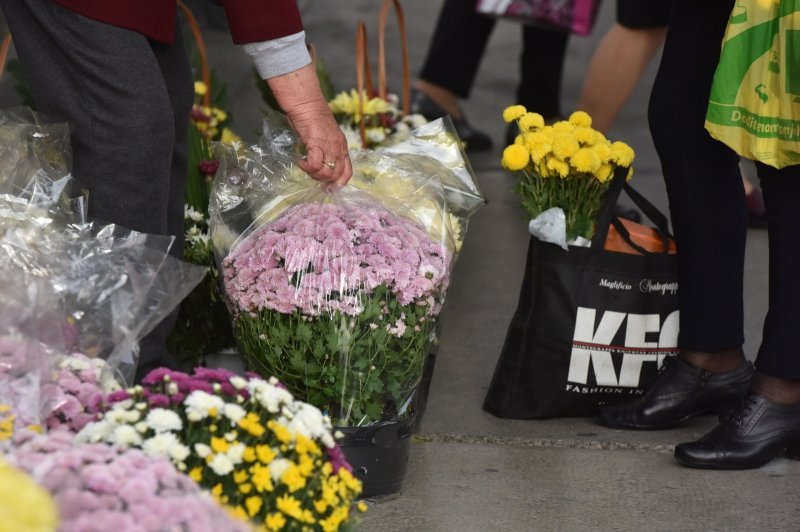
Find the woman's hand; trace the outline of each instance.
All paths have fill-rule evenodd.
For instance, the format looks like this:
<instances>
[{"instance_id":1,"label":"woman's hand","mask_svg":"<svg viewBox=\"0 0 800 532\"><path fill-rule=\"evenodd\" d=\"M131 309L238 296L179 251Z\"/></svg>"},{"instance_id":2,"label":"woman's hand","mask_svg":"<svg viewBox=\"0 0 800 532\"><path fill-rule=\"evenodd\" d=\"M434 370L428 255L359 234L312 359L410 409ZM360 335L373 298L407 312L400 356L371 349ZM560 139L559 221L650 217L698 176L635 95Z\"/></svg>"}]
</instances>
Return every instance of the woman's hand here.
<instances>
[{"instance_id":1,"label":"woman's hand","mask_svg":"<svg viewBox=\"0 0 800 532\"><path fill-rule=\"evenodd\" d=\"M347 142L332 114L322 94L314 66L308 65L298 70L267 80L281 108L286 114L291 124L306 147L306 158L298 163L301 169L318 181L329 182L341 187L347 183L352 175L352 165L348 153Z\"/></svg>"}]
</instances>

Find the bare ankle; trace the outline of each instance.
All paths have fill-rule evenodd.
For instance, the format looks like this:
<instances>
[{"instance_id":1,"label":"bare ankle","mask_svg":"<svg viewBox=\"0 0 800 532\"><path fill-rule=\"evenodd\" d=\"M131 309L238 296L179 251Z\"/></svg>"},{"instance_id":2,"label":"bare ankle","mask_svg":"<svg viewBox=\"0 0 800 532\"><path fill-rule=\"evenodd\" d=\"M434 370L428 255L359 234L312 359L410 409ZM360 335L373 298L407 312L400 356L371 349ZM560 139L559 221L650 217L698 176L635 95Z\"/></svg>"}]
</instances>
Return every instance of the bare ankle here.
<instances>
[{"instance_id":1,"label":"bare ankle","mask_svg":"<svg viewBox=\"0 0 800 532\"><path fill-rule=\"evenodd\" d=\"M755 373L751 386L751 390L763 396L772 402L787 405L800 404L800 380L779 378L760 372Z\"/></svg>"},{"instance_id":2,"label":"bare ankle","mask_svg":"<svg viewBox=\"0 0 800 532\"><path fill-rule=\"evenodd\" d=\"M683 361L695 367L707 370L713 373L717 373L731 371L736 369L746 362L742 348L735 348L721 351L710 352L683 350L679 355Z\"/></svg>"}]
</instances>

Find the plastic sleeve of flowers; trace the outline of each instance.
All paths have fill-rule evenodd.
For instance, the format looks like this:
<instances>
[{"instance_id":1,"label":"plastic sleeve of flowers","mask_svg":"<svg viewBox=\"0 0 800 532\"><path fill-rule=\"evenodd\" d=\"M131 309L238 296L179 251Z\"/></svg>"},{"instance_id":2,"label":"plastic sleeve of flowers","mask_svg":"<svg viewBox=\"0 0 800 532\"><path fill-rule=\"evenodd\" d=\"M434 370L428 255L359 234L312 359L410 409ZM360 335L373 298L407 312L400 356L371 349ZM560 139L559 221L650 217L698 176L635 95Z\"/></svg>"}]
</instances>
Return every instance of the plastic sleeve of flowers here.
<instances>
[{"instance_id":1,"label":"plastic sleeve of flowers","mask_svg":"<svg viewBox=\"0 0 800 532\"><path fill-rule=\"evenodd\" d=\"M383 149L386 153L397 154L424 155L445 167L448 171L441 173L440 179L447 194L449 208L454 215L467 218L476 212L486 202L477 184L476 177L450 117L445 117L427 123L411 131L408 139Z\"/></svg>"},{"instance_id":2,"label":"plastic sleeve of flowers","mask_svg":"<svg viewBox=\"0 0 800 532\"><path fill-rule=\"evenodd\" d=\"M64 352L63 330L61 326L62 320L58 299L49 284L41 280L33 278L24 271L1 269L0 274L0 407L15 416L14 423L17 428L40 425L47 408L47 384L50 379L50 371L56 358Z\"/></svg>"},{"instance_id":3,"label":"plastic sleeve of flowers","mask_svg":"<svg viewBox=\"0 0 800 532\"><path fill-rule=\"evenodd\" d=\"M31 208L45 210L69 212L71 207L69 197L71 178L71 150L67 123L55 123L28 108L0 109L0 198L13 198Z\"/></svg>"},{"instance_id":4,"label":"plastic sleeve of flowers","mask_svg":"<svg viewBox=\"0 0 800 532\"><path fill-rule=\"evenodd\" d=\"M30 219L20 219L8 230L0 244L0 265L25 271L48 282L61 299L64 315L67 349L107 360L110 368L125 380L132 378L138 356L137 342L174 308L202 280L207 268L182 263L168 255L174 239L168 236L143 234L113 225L102 226L93 224L73 225L46 224L41 226Z\"/></svg>"},{"instance_id":5,"label":"plastic sleeve of flowers","mask_svg":"<svg viewBox=\"0 0 800 532\"><path fill-rule=\"evenodd\" d=\"M107 366L115 371L125 383L132 385L139 357L138 342L148 334L180 304L208 273L207 267L186 263L168 255L159 256L155 250L149 250L140 258L150 259L153 266L161 258L158 268L142 272L141 280L143 285L149 284L147 290L137 291L136 281L130 284L128 292L117 298L111 309L120 316L113 330L123 335L115 344L110 354L106 358ZM137 303L135 307L125 307L125 299L134 294ZM120 322L124 322L125 326L120 326Z\"/></svg>"},{"instance_id":6,"label":"plastic sleeve of flowers","mask_svg":"<svg viewBox=\"0 0 800 532\"><path fill-rule=\"evenodd\" d=\"M230 209L212 211L212 231L229 233L228 244L217 247L229 252L220 256L223 285L233 317L234 330L247 367L266 377L275 375L297 397L326 411L340 425L356 426L411 416L414 397L449 281L454 249L445 196L437 176L428 172L418 159L427 156L385 154L375 157L355 158L354 177L361 184L332 191L291 167L282 171L254 150L247 155L257 160L243 162L239 152L234 172L217 173L215 189L218 207L225 205ZM404 187L391 191L392 176L405 176ZM260 172L239 173L244 168Z\"/></svg>"}]
</instances>

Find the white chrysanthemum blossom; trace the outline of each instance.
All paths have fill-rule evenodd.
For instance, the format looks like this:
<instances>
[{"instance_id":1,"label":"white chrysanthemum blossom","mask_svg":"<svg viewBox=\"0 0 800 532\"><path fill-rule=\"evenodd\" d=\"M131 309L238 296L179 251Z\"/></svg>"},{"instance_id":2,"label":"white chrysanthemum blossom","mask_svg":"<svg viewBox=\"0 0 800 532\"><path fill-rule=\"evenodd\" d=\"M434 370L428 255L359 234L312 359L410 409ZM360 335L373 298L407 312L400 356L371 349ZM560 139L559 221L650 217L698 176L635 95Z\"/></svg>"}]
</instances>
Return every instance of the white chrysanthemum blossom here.
<instances>
[{"instance_id":1,"label":"white chrysanthemum blossom","mask_svg":"<svg viewBox=\"0 0 800 532\"><path fill-rule=\"evenodd\" d=\"M200 443L196 443L194 446L195 453L201 458L205 459L212 454L212 449L208 445Z\"/></svg>"},{"instance_id":2,"label":"white chrysanthemum blossom","mask_svg":"<svg viewBox=\"0 0 800 532\"><path fill-rule=\"evenodd\" d=\"M188 419L192 421L198 421L207 418L211 410L214 409L218 412L222 411L225 405L225 401L219 397L200 390L195 390L189 394L184 403L184 406Z\"/></svg>"},{"instance_id":3,"label":"white chrysanthemum blossom","mask_svg":"<svg viewBox=\"0 0 800 532\"><path fill-rule=\"evenodd\" d=\"M297 402L293 417L286 426L291 431L299 433L311 439L315 439L322 438L325 434L329 434L331 428L329 418L323 415L319 409L309 404Z\"/></svg>"},{"instance_id":4,"label":"white chrysanthemum blossom","mask_svg":"<svg viewBox=\"0 0 800 532\"><path fill-rule=\"evenodd\" d=\"M88 424L76 435L75 440L78 443L92 443L105 442L107 437L109 437L116 425L103 420L101 421L93 422Z\"/></svg>"},{"instance_id":5,"label":"white chrysanthemum blossom","mask_svg":"<svg viewBox=\"0 0 800 532\"><path fill-rule=\"evenodd\" d=\"M269 463L269 471L273 481L278 482L282 476L285 471L292 465L292 462L285 458L278 458Z\"/></svg>"},{"instance_id":6,"label":"white chrysanthemum blossom","mask_svg":"<svg viewBox=\"0 0 800 532\"><path fill-rule=\"evenodd\" d=\"M126 448L133 446L139 446L142 442L142 437L132 425L118 425L113 431L108 438L108 443L121 447Z\"/></svg>"},{"instance_id":7,"label":"white chrysanthemum blossom","mask_svg":"<svg viewBox=\"0 0 800 532\"><path fill-rule=\"evenodd\" d=\"M92 368L88 361L82 357L72 356L66 356L59 362L59 366L63 369L74 371L83 371ZM98 361L102 361L99 358Z\"/></svg>"},{"instance_id":8,"label":"white chrysanthemum blossom","mask_svg":"<svg viewBox=\"0 0 800 532\"><path fill-rule=\"evenodd\" d=\"M233 385L236 390L242 390L246 388L248 381L244 378L239 376L231 377L229 382Z\"/></svg>"},{"instance_id":9,"label":"white chrysanthemum blossom","mask_svg":"<svg viewBox=\"0 0 800 532\"><path fill-rule=\"evenodd\" d=\"M116 424L134 424L141 419L141 413L133 408L129 410L118 406L119 402L110 411L105 414L105 419L110 422Z\"/></svg>"},{"instance_id":10,"label":"white chrysanthemum blossom","mask_svg":"<svg viewBox=\"0 0 800 532\"><path fill-rule=\"evenodd\" d=\"M230 474L234 469L234 465L230 458L225 454L216 454L213 458L208 465L217 475L222 476L226 476Z\"/></svg>"},{"instance_id":11,"label":"white chrysanthemum blossom","mask_svg":"<svg viewBox=\"0 0 800 532\"><path fill-rule=\"evenodd\" d=\"M203 222L204 218L203 214L188 205L185 205L185 219L189 220L193 222Z\"/></svg>"},{"instance_id":12,"label":"white chrysanthemum blossom","mask_svg":"<svg viewBox=\"0 0 800 532\"><path fill-rule=\"evenodd\" d=\"M169 457L172 461L176 463L183 462L189 457L190 453L190 449L186 446L179 443L169 448Z\"/></svg>"},{"instance_id":13,"label":"white chrysanthemum blossom","mask_svg":"<svg viewBox=\"0 0 800 532\"><path fill-rule=\"evenodd\" d=\"M244 454L246 447L243 443L236 443L231 445L230 445L226 453L225 453L230 460L234 464L238 464L242 463Z\"/></svg>"},{"instance_id":14,"label":"white chrysanthemum blossom","mask_svg":"<svg viewBox=\"0 0 800 532\"><path fill-rule=\"evenodd\" d=\"M148 426L157 433L173 431L179 431L184 427L181 418L173 411L161 408L157 408L150 411L147 415L145 421Z\"/></svg>"},{"instance_id":15,"label":"white chrysanthemum blossom","mask_svg":"<svg viewBox=\"0 0 800 532\"><path fill-rule=\"evenodd\" d=\"M248 384L248 390L253 398L272 414L280 412L285 404L290 404L293 400L292 395L286 390L278 387L259 379L252 379Z\"/></svg>"},{"instance_id":16,"label":"white chrysanthemum blossom","mask_svg":"<svg viewBox=\"0 0 800 532\"><path fill-rule=\"evenodd\" d=\"M170 456L170 451L174 446L181 445L177 437L174 433L167 432L165 433L160 433L150 438L146 439L142 445L142 449L148 456L155 457L159 456L168 457Z\"/></svg>"}]
</instances>

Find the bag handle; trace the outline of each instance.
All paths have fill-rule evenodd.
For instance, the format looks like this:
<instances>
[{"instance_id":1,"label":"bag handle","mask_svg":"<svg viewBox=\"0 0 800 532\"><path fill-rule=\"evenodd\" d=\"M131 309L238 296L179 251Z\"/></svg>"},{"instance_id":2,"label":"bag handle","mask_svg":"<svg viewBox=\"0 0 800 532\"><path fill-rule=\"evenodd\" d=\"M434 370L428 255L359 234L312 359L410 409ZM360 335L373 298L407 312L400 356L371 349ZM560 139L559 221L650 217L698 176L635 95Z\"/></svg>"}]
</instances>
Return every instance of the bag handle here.
<instances>
[{"instance_id":1,"label":"bag handle","mask_svg":"<svg viewBox=\"0 0 800 532\"><path fill-rule=\"evenodd\" d=\"M613 225L625 242L640 253L648 255L669 253L671 235L669 231L669 225L667 217L647 199L627 183L628 167L617 167L609 187L605 193L597 217L597 229L592 239L591 248L598 250L604 249L610 226ZM632 240L628 231L613 212L620 195L623 190L633 202L653 224L662 241L662 250L658 253L646 250Z\"/></svg>"},{"instance_id":2,"label":"bag handle","mask_svg":"<svg viewBox=\"0 0 800 532\"><path fill-rule=\"evenodd\" d=\"M204 41L200 27L195 17L189 7L183 1L179 0L177 2L178 9L183 13L187 20L188 26L191 32L196 45L199 57L201 70L201 78L207 89L202 98L203 107L211 107L211 73Z\"/></svg>"},{"instance_id":3,"label":"bag handle","mask_svg":"<svg viewBox=\"0 0 800 532\"><path fill-rule=\"evenodd\" d=\"M404 12L399 0L384 0L379 17L379 25L378 38L379 42L378 73L378 96L385 100L388 96L385 51L385 36L389 9L394 6L400 34L402 57L402 111L405 116L410 113L410 74L409 59ZM359 128L363 148L367 148L366 128L363 110L363 100L360 96L365 93L370 99L375 97L371 68L368 52L368 43L366 26L363 21L359 21L356 30L356 75L358 99Z\"/></svg>"}]
</instances>

